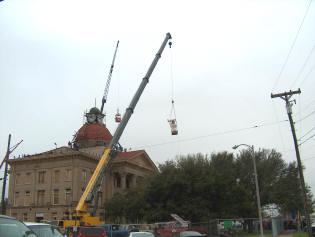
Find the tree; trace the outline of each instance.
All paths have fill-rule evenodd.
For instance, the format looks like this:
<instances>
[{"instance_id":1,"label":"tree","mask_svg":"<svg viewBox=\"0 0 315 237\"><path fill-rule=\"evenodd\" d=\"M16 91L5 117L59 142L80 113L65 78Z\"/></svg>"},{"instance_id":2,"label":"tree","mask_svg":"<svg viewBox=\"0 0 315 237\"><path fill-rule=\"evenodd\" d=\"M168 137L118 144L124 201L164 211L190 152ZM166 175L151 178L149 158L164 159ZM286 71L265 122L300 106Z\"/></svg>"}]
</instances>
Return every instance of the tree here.
<instances>
[{"instance_id":1,"label":"tree","mask_svg":"<svg viewBox=\"0 0 315 237\"><path fill-rule=\"evenodd\" d=\"M170 220L170 213L175 213L192 222L208 221L210 219L258 217L255 181L254 179L252 154L250 150L243 150L235 158L232 153L224 152L214 153L209 156L200 154L181 156L159 165L159 174L148 177L139 185L115 196L105 204L107 216L112 218L112 220L124 218L131 222L142 220L149 222L158 222ZM285 211L302 210L302 206L296 164L286 164L279 153L274 150L261 149L255 153L261 201L261 205L275 203ZM251 226L249 222L249 231Z\"/></svg>"},{"instance_id":2,"label":"tree","mask_svg":"<svg viewBox=\"0 0 315 237\"><path fill-rule=\"evenodd\" d=\"M303 203L302 190L300 184L298 170L296 162L290 162L286 167L280 174L280 178L274 187L273 193L274 199L273 198L274 203L278 205L283 213L290 213L299 211L300 213L304 213ZM309 201L309 208L311 208L312 196L310 189L307 186L307 193ZM311 210L313 209L308 209Z\"/></svg>"}]
</instances>

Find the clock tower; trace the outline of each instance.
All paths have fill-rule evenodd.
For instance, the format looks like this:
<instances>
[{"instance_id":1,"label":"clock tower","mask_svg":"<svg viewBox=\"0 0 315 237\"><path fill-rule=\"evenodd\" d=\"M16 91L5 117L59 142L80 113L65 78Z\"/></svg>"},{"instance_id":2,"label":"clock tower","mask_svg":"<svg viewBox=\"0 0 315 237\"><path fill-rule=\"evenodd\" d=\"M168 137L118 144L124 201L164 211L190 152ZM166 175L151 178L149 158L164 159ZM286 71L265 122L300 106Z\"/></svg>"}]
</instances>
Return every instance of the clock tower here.
<instances>
[{"instance_id":1,"label":"clock tower","mask_svg":"<svg viewBox=\"0 0 315 237\"><path fill-rule=\"evenodd\" d=\"M89 112L85 114L86 119L86 123L80 128L76 134L74 139L73 146L74 148L79 150L82 148L86 148L99 146L103 146L103 147L108 145L112 138L112 136L103 121L105 116L98 108L94 107L92 108L91 108Z\"/></svg>"}]
</instances>

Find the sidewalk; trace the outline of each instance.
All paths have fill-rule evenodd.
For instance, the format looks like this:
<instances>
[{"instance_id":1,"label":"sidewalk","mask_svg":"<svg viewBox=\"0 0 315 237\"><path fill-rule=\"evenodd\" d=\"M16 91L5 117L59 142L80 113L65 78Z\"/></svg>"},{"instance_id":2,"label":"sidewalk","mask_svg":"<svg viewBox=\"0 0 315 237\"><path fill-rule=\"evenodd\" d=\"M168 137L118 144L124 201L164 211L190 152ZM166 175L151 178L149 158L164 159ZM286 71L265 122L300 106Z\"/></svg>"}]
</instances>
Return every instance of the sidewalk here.
<instances>
[{"instance_id":1,"label":"sidewalk","mask_svg":"<svg viewBox=\"0 0 315 237\"><path fill-rule=\"evenodd\" d=\"M277 237L293 237L295 232L297 231L295 230L286 230L281 233L282 234L277 235Z\"/></svg>"}]
</instances>

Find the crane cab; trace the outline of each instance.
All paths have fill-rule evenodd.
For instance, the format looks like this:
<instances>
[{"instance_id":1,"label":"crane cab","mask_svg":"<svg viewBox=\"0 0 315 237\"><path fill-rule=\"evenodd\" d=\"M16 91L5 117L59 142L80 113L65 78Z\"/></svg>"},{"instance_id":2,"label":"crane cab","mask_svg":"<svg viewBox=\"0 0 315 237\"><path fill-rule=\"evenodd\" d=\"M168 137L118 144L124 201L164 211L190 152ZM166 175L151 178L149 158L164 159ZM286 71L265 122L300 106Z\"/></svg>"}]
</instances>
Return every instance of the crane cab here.
<instances>
[{"instance_id":1,"label":"crane cab","mask_svg":"<svg viewBox=\"0 0 315 237\"><path fill-rule=\"evenodd\" d=\"M118 110L115 116L115 121L116 123L120 123L121 121L121 115Z\"/></svg>"},{"instance_id":2,"label":"crane cab","mask_svg":"<svg viewBox=\"0 0 315 237\"><path fill-rule=\"evenodd\" d=\"M170 119L168 120L171 130L171 134L174 135L178 135L177 123L176 119Z\"/></svg>"}]
</instances>

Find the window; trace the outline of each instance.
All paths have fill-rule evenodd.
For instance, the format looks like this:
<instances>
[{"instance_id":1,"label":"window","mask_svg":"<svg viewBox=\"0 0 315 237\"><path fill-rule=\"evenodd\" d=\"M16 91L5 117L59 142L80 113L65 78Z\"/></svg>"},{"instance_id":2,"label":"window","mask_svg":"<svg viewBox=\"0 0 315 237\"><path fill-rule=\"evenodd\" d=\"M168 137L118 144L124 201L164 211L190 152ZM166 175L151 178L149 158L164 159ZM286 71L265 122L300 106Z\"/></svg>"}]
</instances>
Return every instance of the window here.
<instances>
[{"instance_id":1,"label":"window","mask_svg":"<svg viewBox=\"0 0 315 237\"><path fill-rule=\"evenodd\" d=\"M132 184L133 176L134 175L128 174L126 177L126 188L130 188Z\"/></svg>"},{"instance_id":2,"label":"window","mask_svg":"<svg viewBox=\"0 0 315 237\"><path fill-rule=\"evenodd\" d=\"M55 178L54 176L55 179L55 183L59 183L60 179L60 170L55 170L54 173Z\"/></svg>"},{"instance_id":3,"label":"window","mask_svg":"<svg viewBox=\"0 0 315 237\"><path fill-rule=\"evenodd\" d=\"M31 201L31 195L30 191L26 191L25 194L25 199L24 204L25 206L29 206Z\"/></svg>"},{"instance_id":4,"label":"window","mask_svg":"<svg viewBox=\"0 0 315 237\"><path fill-rule=\"evenodd\" d=\"M71 199L71 189L69 188L70 189L66 189L65 192L65 200L66 204L70 204L72 200Z\"/></svg>"},{"instance_id":5,"label":"window","mask_svg":"<svg viewBox=\"0 0 315 237\"><path fill-rule=\"evenodd\" d=\"M16 175L15 184L17 185L21 184L21 177L20 173L17 173Z\"/></svg>"},{"instance_id":6,"label":"window","mask_svg":"<svg viewBox=\"0 0 315 237\"><path fill-rule=\"evenodd\" d=\"M38 206L39 205L44 205L45 190L38 190L37 199Z\"/></svg>"},{"instance_id":7,"label":"window","mask_svg":"<svg viewBox=\"0 0 315 237\"><path fill-rule=\"evenodd\" d=\"M53 192L53 203L54 205L59 204L59 190L57 189L56 188Z\"/></svg>"},{"instance_id":8,"label":"window","mask_svg":"<svg viewBox=\"0 0 315 237\"><path fill-rule=\"evenodd\" d=\"M31 184L31 173L26 173L25 185L26 184Z\"/></svg>"},{"instance_id":9,"label":"window","mask_svg":"<svg viewBox=\"0 0 315 237\"><path fill-rule=\"evenodd\" d=\"M28 216L27 213L23 213L23 221L27 221L28 220Z\"/></svg>"},{"instance_id":10,"label":"window","mask_svg":"<svg viewBox=\"0 0 315 237\"><path fill-rule=\"evenodd\" d=\"M15 192L14 199L14 206L18 206L19 204L19 192Z\"/></svg>"},{"instance_id":11,"label":"window","mask_svg":"<svg viewBox=\"0 0 315 237\"><path fill-rule=\"evenodd\" d=\"M87 171L86 170L82 170L82 175L83 183L86 183L87 177Z\"/></svg>"},{"instance_id":12,"label":"window","mask_svg":"<svg viewBox=\"0 0 315 237\"><path fill-rule=\"evenodd\" d=\"M114 179L114 187L119 188L121 187L121 178L119 174L115 174Z\"/></svg>"},{"instance_id":13,"label":"window","mask_svg":"<svg viewBox=\"0 0 315 237\"><path fill-rule=\"evenodd\" d=\"M45 176L46 172L44 171L40 171L38 177L38 183L45 183Z\"/></svg>"},{"instance_id":14,"label":"window","mask_svg":"<svg viewBox=\"0 0 315 237\"><path fill-rule=\"evenodd\" d=\"M69 169L66 169L66 173L65 177L66 175L66 180L69 180L67 181L71 180L72 176L72 172L71 171L73 170Z\"/></svg>"}]
</instances>

